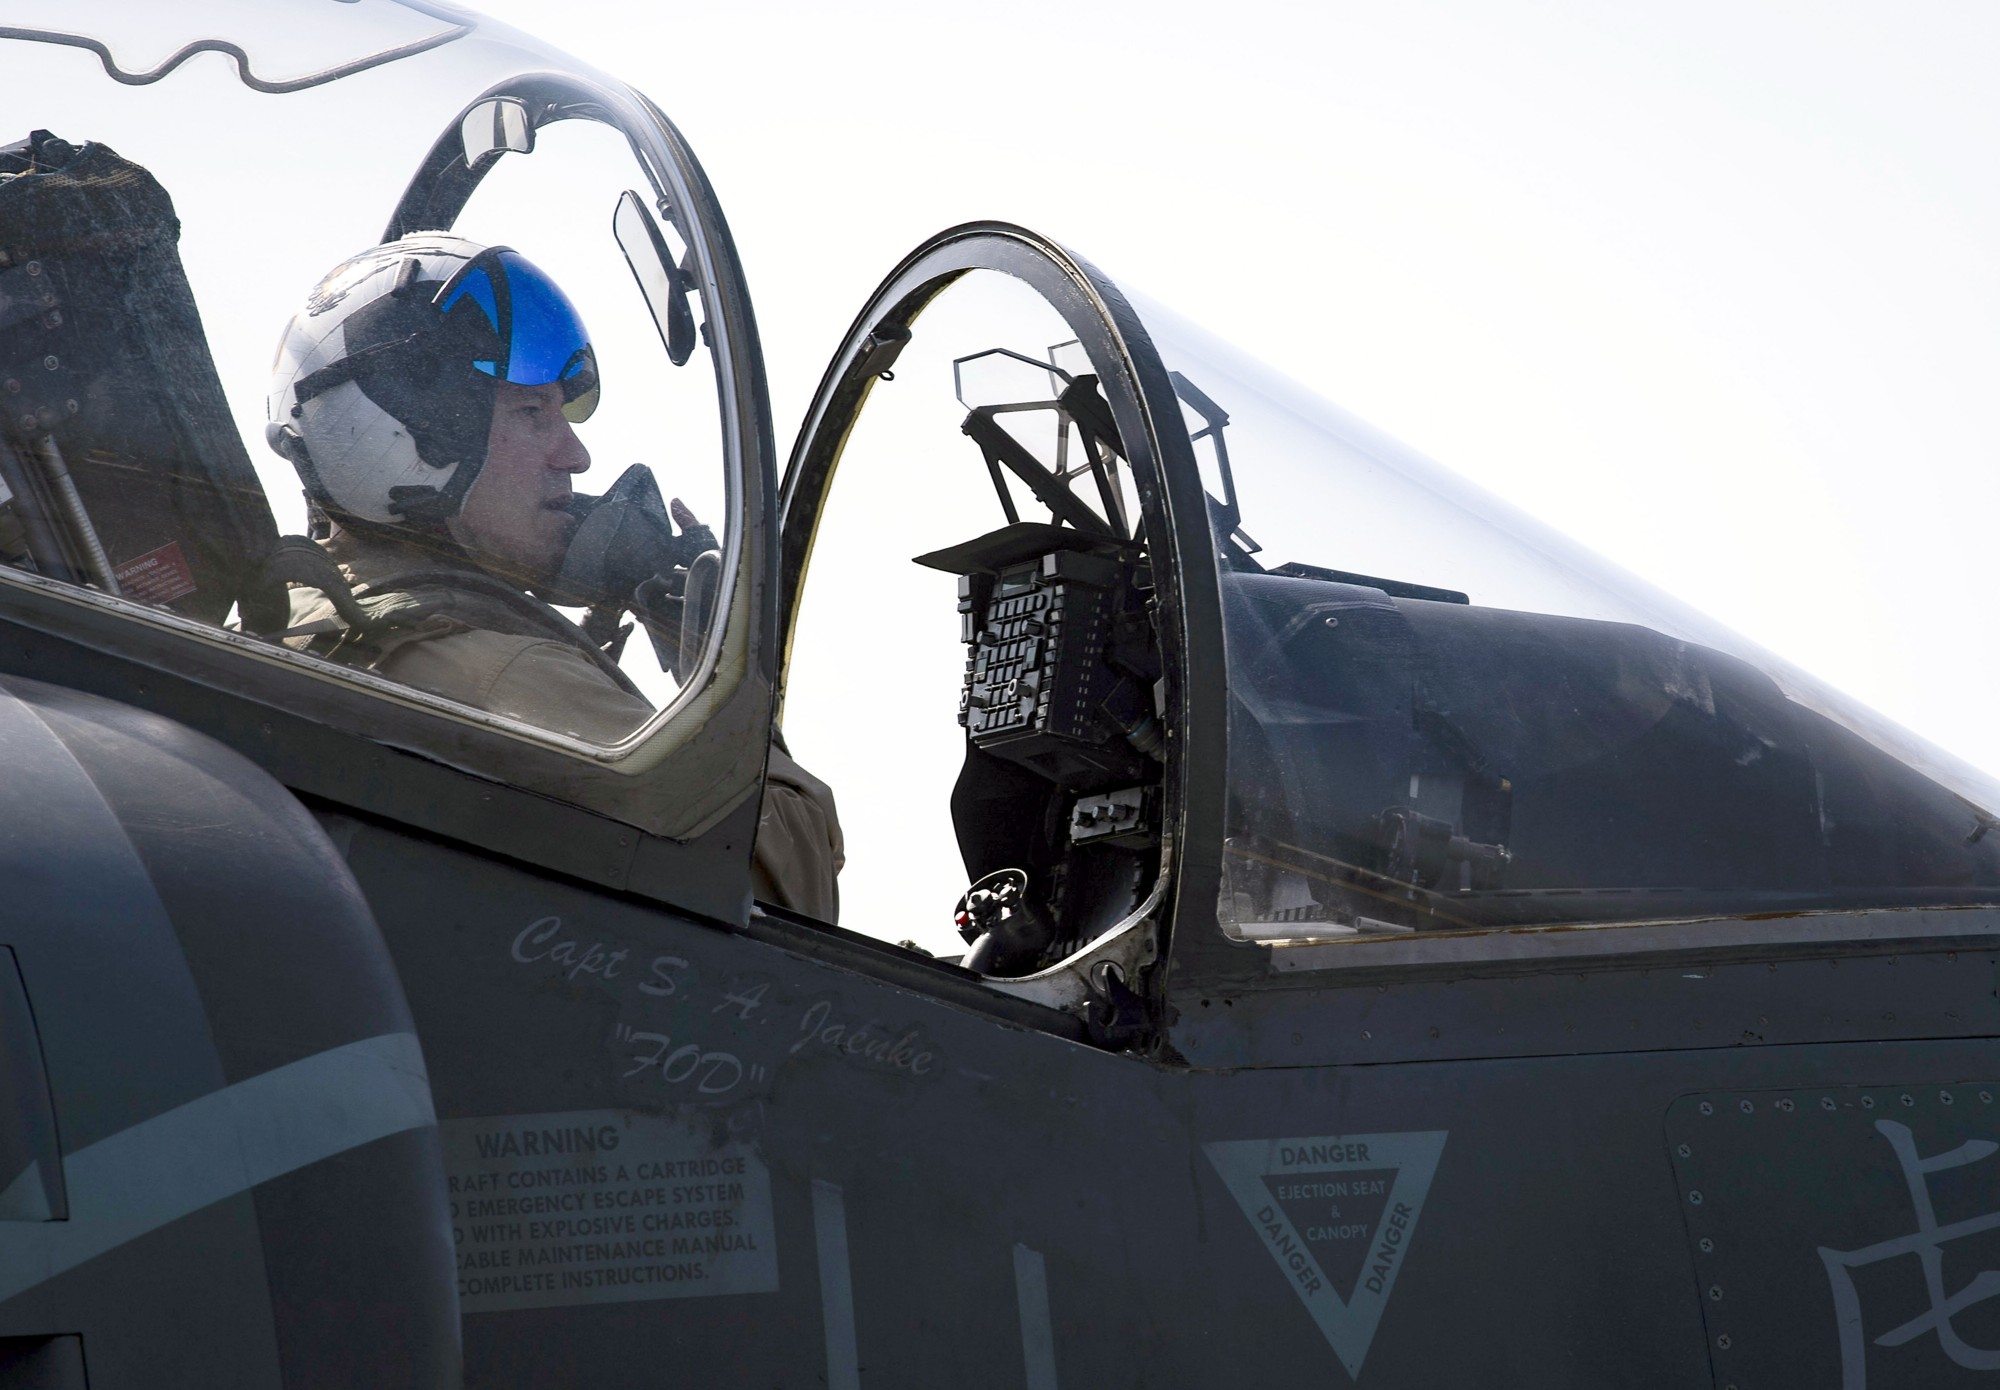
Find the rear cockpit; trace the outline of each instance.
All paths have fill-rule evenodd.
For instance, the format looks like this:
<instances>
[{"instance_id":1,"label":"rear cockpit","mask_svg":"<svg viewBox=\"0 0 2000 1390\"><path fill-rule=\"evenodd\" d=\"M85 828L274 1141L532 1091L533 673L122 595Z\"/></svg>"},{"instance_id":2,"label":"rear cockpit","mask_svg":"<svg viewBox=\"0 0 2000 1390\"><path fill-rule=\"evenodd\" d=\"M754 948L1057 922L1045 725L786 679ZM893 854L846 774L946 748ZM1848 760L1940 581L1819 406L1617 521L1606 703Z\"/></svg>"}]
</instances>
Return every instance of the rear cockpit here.
<instances>
[{"instance_id":1,"label":"rear cockpit","mask_svg":"<svg viewBox=\"0 0 2000 1390\"><path fill-rule=\"evenodd\" d=\"M742 303L729 250L676 135L640 96L521 36L455 11L387 0L349 11L183 7L55 14L5 31L10 111L34 125L0 147L0 562L11 577L150 613L176 631L227 645L236 637L421 708L464 714L572 749L633 747L661 710L720 695L743 668L721 651L742 565L743 448L769 448L742 428L760 415L760 368L720 302ZM336 529L313 489L329 475L296 448L300 402L273 396L272 346L292 319L338 321L337 299L313 288L346 259L412 232L450 232L463 245L507 248L571 305L603 386L578 437L600 463L568 509L577 528L626 463L647 459L607 510L663 532L678 560L644 616L605 578L602 554L543 588L564 610L552 626L531 601L489 593L499 624L570 645L620 693L595 711L553 699L481 700L394 657L426 620L467 606L406 585L391 602L383 576L321 546ZM499 567L438 526L398 531L414 559L396 573ZM401 417L350 409L351 384L326 397L388 454ZM338 353L343 326L287 337ZM409 482L443 482L449 466L420 456ZM523 308L508 332L548 331ZM508 300L486 306L500 333Z\"/></svg>"}]
</instances>

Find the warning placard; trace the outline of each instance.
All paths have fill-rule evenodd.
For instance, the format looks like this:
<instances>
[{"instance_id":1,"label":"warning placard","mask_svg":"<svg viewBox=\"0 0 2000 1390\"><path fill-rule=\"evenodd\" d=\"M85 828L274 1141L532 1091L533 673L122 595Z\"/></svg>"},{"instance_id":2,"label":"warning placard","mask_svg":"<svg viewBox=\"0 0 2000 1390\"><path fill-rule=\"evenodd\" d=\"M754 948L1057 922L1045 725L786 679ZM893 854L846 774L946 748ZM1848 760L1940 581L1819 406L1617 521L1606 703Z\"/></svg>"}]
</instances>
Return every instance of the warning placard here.
<instances>
[{"instance_id":1,"label":"warning placard","mask_svg":"<svg viewBox=\"0 0 2000 1390\"><path fill-rule=\"evenodd\" d=\"M1214 1141L1202 1147L1267 1250L1351 1376L1358 1378L1383 1312L1407 1256L1448 1133L1444 1130L1293 1138Z\"/></svg>"},{"instance_id":2,"label":"warning placard","mask_svg":"<svg viewBox=\"0 0 2000 1390\"><path fill-rule=\"evenodd\" d=\"M194 592L197 587L190 567L177 543L172 542L123 563L116 568L114 576L124 596L146 604L164 604Z\"/></svg>"},{"instance_id":3,"label":"warning placard","mask_svg":"<svg viewBox=\"0 0 2000 1390\"><path fill-rule=\"evenodd\" d=\"M1334 1291L1349 1302L1362 1281L1364 1266L1373 1252L1373 1239L1382 1222L1397 1169L1360 1169L1267 1173L1261 1178L1276 1210L1284 1214Z\"/></svg>"},{"instance_id":4,"label":"warning placard","mask_svg":"<svg viewBox=\"0 0 2000 1390\"><path fill-rule=\"evenodd\" d=\"M598 1110L441 1121L462 1307L466 1313L654 1299L775 1291L779 1287L767 1166L751 1146L740 1141L716 1142L710 1128L627 1111Z\"/></svg>"}]
</instances>

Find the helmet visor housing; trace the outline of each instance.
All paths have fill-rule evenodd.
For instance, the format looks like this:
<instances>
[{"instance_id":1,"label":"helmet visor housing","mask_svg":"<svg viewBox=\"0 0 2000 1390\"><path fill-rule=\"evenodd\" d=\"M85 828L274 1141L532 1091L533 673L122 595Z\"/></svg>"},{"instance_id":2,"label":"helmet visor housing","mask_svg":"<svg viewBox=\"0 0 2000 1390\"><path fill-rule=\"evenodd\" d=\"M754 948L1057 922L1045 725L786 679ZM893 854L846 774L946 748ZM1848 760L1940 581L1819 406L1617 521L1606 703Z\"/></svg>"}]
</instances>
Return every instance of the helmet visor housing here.
<instances>
[{"instance_id":1,"label":"helmet visor housing","mask_svg":"<svg viewBox=\"0 0 2000 1390\"><path fill-rule=\"evenodd\" d=\"M563 414L575 424L590 418L599 400L599 376L587 329L571 301L547 275L510 248L490 248L466 262L440 290L434 303L447 320L467 304L480 313L496 345L494 358L476 358L470 364L477 372L515 384L533 386L559 383L563 391Z\"/></svg>"}]
</instances>

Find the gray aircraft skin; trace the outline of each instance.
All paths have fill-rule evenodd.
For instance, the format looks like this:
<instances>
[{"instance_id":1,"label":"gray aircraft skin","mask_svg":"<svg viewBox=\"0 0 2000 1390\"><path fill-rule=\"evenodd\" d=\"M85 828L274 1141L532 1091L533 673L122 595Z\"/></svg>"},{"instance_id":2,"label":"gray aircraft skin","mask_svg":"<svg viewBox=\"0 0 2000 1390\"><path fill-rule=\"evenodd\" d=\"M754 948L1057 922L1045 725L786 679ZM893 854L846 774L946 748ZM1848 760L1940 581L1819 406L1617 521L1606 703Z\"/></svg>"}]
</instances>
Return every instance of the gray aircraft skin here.
<instances>
[{"instance_id":1,"label":"gray aircraft skin","mask_svg":"<svg viewBox=\"0 0 2000 1390\"><path fill-rule=\"evenodd\" d=\"M452 6L389 0L321 15L306 56L236 10L0 27L0 404L0 1104L0 1387L857 1386L1979 1386L2000 1380L2000 803L1975 775L1656 595L1563 605L1506 574L1603 575L1601 564L1345 419L1290 475L1257 472L1313 407L1255 391L1221 355L1054 241L997 221L948 229L893 268L835 353L782 476L747 289L713 191L673 125L637 92ZM709 372L727 501L705 654L631 739L596 745L283 645L285 582L311 580L274 518L228 395L239 367L203 237L194 97L259 113L245 140L341 142L337 102L407 103L426 123L363 234L454 228L491 174L563 159L565 123L614 131L646 196L601 203L622 252L668 357ZM891 943L901 925L819 922L752 898L751 853L774 714L841 522L837 466L877 467L873 419L952 390L910 366L933 343L959 375L921 457L985 498L973 523L875 522L884 575L957 575L962 769L946 803L908 809L950 829L964 863L963 958ZM842 592L856 683L893 685L897 633L870 628L871 592ZM1070 341L1023 338L965 288L1001 283ZM993 347L1037 389L983 396L969 383ZM896 776L898 729L857 729Z\"/></svg>"}]
</instances>

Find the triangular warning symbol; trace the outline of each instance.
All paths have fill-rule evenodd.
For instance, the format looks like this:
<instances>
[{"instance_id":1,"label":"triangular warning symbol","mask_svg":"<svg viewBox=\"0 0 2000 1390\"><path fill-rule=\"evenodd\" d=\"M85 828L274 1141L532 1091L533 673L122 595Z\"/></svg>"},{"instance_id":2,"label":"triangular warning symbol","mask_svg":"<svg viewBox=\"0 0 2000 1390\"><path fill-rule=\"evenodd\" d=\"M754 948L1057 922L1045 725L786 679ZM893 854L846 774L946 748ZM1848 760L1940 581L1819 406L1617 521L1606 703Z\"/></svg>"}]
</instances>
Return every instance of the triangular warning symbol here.
<instances>
[{"instance_id":1,"label":"triangular warning symbol","mask_svg":"<svg viewBox=\"0 0 2000 1390\"><path fill-rule=\"evenodd\" d=\"M1405 1260L1448 1132L1426 1131L1262 1140L1215 1141L1203 1145L1208 1158L1349 1373L1357 1379L1381 1315Z\"/></svg>"},{"instance_id":2,"label":"triangular warning symbol","mask_svg":"<svg viewBox=\"0 0 2000 1390\"><path fill-rule=\"evenodd\" d=\"M1337 1296L1350 1303L1384 1213L1389 1210L1388 1196L1398 1172L1393 1167L1324 1173L1291 1173L1265 1174L1262 1181L1270 1199L1287 1218Z\"/></svg>"}]
</instances>

